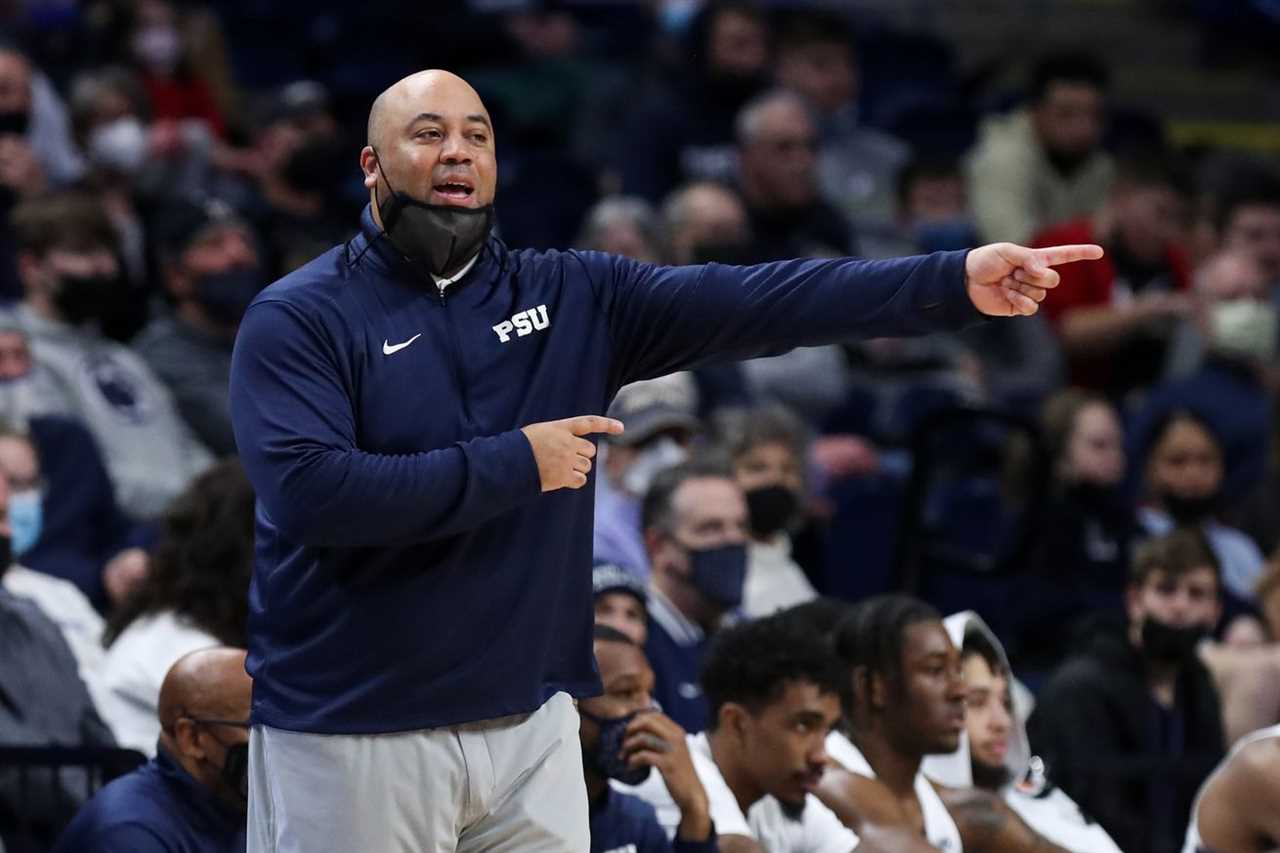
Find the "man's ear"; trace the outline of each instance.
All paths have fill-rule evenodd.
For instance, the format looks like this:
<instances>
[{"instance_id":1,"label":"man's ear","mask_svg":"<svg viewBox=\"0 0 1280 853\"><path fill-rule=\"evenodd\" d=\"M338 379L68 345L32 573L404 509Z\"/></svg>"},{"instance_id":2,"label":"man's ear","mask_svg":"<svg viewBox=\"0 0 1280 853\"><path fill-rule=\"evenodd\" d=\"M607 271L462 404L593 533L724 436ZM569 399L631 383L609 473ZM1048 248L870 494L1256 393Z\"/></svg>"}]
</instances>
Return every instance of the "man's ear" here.
<instances>
[{"instance_id":1,"label":"man's ear","mask_svg":"<svg viewBox=\"0 0 1280 853\"><path fill-rule=\"evenodd\" d=\"M179 717L173 728L174 739L181 754L197 759L202 759L207 756L199 737L199 726L188 717Z\"/></svg>"},{"instance_id":2,"label":"man's ear","mask_svg":"<svg viewBox=\"0 0 1280 853\"><path fill-rule=\"evenodd\" d=\"M378 156L371 146L365 146L360 153L360 165L364 176L363 185L372 190L377 182L380 173L380 161Z\"/></svg>"},{"instance_id":3,"label":"man's ear","mask_svg":"<svg viewBox=\"0 0 1280 853\"><path fill-rule=\"evenodd\" d=\"M746 708L737 703L729 702L721 706L717 719L718 729L727 732L740 743L745 745L748 739L750 715Z\"/></svg>"}]
</instances>

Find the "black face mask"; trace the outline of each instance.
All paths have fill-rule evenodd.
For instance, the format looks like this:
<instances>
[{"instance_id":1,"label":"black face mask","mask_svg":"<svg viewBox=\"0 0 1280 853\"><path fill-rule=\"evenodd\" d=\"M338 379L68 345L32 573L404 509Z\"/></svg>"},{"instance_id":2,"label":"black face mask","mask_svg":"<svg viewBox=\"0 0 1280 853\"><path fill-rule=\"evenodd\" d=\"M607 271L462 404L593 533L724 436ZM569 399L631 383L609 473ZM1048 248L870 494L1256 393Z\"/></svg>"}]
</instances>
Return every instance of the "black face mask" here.
<instances>
[{"instance_id":1,"label":"black face mask","mask_svg":"<svg viewBox=\"0 0 1280 853\"><path fill-rule=\"evenodd\" d=\"M65 321L75 327L88 322L100 320L108 313L113 299L117 297L121 288L119 276L105 275L80 276L63 274L59 276L59 283L52 300Z\"/></svg>"},{"instance_id":2,"label":"black face mask","mask_svg":"<svg viewBox=\"0 0 1280 853\"><path fill-rule=\"evenodd\" d=\"M720 607L734 609L742 604L747 566L747 550L744 544L731 544L707 549L686 549L690 567L690 583L710 602Z\"/></svg>"},{"instance_id":3,"label":"black face mask","mask_svg":"<svg viewBox=\"0 0 1280 853\"><path fill-rule=\"evenodd\" d=\"M0 135L17 135L21 136L26 134L29 126L30 113L26 111L17 110L0 112Z\"/></svg>"},{"instance_id":4,"label":"black face mask","mask_svg":"<svg viewBox=\"0 0 1280 853\"><path fill-rule=\"evenodd\" d=\"M799 498L793 490L781 485L772 485L750 490L746 494L751 530L760 537L769 538L779 532L793 520L799 508Z\"/></svg>"},{"instance_id":5,"label":"black face mask","mask_svg":"<svg viewBox=\"0 0 1280 853\"><path fill-rule=\"evenodd\" d=\"M220 775L221 781L228 791L232 792L246 805L248 801L248 743L242 743L227 747Z\"/></svg>"},{"instance_id":6,"label":"black face mask","mask_svg":"<svg viewBox=\"0 0 1280 853\"><path fill-rule=\"evenodd\" d=\"M1123 498L1119 490L1115 487L1086 482L1074 482L1067 486L1064 493L1069 501L1085 511L1095 513L1104 513L1119 509L1122 505Z\"/></svg>"},{"instance_id":7,"label":"black face mask","mask_svg":"<svg viewBox=\"0 0 1280 853\"><path fill-rule=\"evenodd\" d=\"M1160 495L1161 502L1165 509L1179 527L1195 526L1211 518L1217 509L1218 497L1216 493L1200 496L1182 496L1166 492Z\"/></svg>"},{"instance_id":8,"label":"black face mask","mask_svg":"<svg viewBox=\"0 0 1280 853\"><path fill-rule=\"evenodd\" d=\"M11 537L7 536L0 536L0 576L3 576L11 564L13 559Z\"/></svg>"},{"instance_id":9,"label":"black face mask","mask_svg":"<svg viewBox=\"0 0 1280 853\"><path fill-rule=\"evenodd\" d=\"M584 758L590 768L606 779L614 779L625 785L639 785L647 779L652 768L647 766L631 767L622 753L627 727L640 711L614 718L599 717L585 710L579 706L579 714L598 725L599 735L595 747L584 752Z\"/></svg>"},{"instance_id":10,"label":"black face mask","mask_svg":"<svg viewBox=\"0 0 1280 853\"><path fill-rule=\"evenodd\" d=\"M1182 627L1173 627L1148 614L1144 618L1141 633L1142 650L1145 657L1154 662L1168 664L1178 664L1188 661L1194 657L1196 648L1201 639L1207 634L1207 629L1201 625L1194 625Z\"/></svg>"},{"instance_id":11,"label":"black face mask","mask_svg":"<svg viewBox=\"0 0 1280 853\"><path fill-rule=\"evenodd\" d=\"M233 269L200 277L195 283L197 299L211 319L220 325L230 327L238 324L248 306L263 287L263 277L261 271L255 267Z\"/></svg>"},{"instance_id":12,"label":"black face mask","mask_svg":"<svg viewBox=\"0 0 1280 853\"><path fill-rule=\"evenodd\" d=\"M395 191L387 180L387 186L392 192L390 197L377 203L384 230L392 245L413 263L426 269L435 276L444 277L454 273L479 252L492 230L494 215L493 204L477 208L467 208L450 205L434 205L416 200L406 193Z\"/></svg>"}]
</instances>

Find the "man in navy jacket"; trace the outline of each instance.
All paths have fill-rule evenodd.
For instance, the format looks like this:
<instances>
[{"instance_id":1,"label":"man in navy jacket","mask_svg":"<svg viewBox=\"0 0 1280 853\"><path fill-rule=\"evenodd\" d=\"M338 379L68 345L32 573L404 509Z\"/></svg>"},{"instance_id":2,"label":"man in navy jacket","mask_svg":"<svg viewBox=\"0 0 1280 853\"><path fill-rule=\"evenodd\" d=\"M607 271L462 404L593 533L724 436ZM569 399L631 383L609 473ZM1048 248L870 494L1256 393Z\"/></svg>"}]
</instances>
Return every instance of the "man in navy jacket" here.
<instances>
[{"instance_id":1,"label":"man in navy jacket","mask_svg":"<svg viewBox=\"0 0 1280 853\"><path fill-rule=\"evenodd\" d=\"M592 655L591 559L593 434L621 432L622 424L599 416L621 385L702 364L864 336L907 335L960 327L982 316L1031 314L1058 278L1050 265L1101 256L1098 247L1024 248L1008 244L892 261L789 261L750 267L655 267L600 253L512 251L490 235L496 178L494 130L475 90L451 73L426 70L398 82L375 100L360 161L372 197L356 236L265 289L242 320L233 358L230 404L238 448L257 493L257 564L251 594L249 669L254 678L249 849L587 850L587 808L573 699L600 692Z\"/></svg>"}]
</instances>

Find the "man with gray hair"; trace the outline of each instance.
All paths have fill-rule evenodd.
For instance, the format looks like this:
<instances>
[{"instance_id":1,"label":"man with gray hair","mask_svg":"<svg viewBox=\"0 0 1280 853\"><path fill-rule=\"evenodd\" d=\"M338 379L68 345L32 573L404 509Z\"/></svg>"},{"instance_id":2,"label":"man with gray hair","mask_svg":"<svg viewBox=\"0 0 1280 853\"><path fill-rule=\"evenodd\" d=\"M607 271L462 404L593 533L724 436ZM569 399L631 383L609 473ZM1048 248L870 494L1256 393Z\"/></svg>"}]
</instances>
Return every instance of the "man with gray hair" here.
<instances>
[{"instance_id":1,"label":"man with gray hair","mask_svg":"<svg viewBox=\"0 0 1280 853\"><path fill-rule=\"evenodd\" d=\"M737 117L736 132L739 158L738 185L747 204L758 260L773 260L792 257L830 257L856 253L853 228L838 211L821 198L818 181L819 132L810 109L802 97L789 90L772 90L747 104Z\"/></svg>"},{"instance_id":2,"label":"man with gray hair","mask_svg":"<svg viewBox=\"0 0 1280 853\"><path fill-rule=\"evenodd\" d=\"M647 263L663 263L666 258L666 242L661 223L652 206L641 198L630 196L610 196L596 203L588 212L574 245L587 250L607 252Z\"/></svg>"},{"instance_id":3,"label":"man with gray hair","mask_svg":"<svg viewBox=\"0 0 1280 853\"><path fill-rule=\"evenodd\" d=\"M702 181L684 185L671 193L664 202L661 213L663 225L668 237L672 262L679 265L710 262L729 263L748 263L751 256L751 233L747 212L741 197L730 188L714 182Z\"/></svg>"}]
</instances>

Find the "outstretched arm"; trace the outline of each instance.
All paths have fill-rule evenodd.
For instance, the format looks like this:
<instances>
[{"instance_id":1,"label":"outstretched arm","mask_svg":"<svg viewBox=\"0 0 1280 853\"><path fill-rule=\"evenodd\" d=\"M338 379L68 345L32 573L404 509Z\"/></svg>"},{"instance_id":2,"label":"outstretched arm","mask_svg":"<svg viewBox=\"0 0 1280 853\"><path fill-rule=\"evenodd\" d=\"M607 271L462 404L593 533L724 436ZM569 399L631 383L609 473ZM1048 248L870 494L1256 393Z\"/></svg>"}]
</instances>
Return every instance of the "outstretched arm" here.
<instances>
[{"instance_id":1,"label":"outstretched arm","mask_svg":"<svg viewBox=\"0 0 1280 853\"><path fill-rule=\"evenodd\" d=\"M1070 853L1032 830L1000 797L988 791L973 788L959 789L935 785L960 832L964 849L976 853Z\"/></svg>"}]
</instances>

